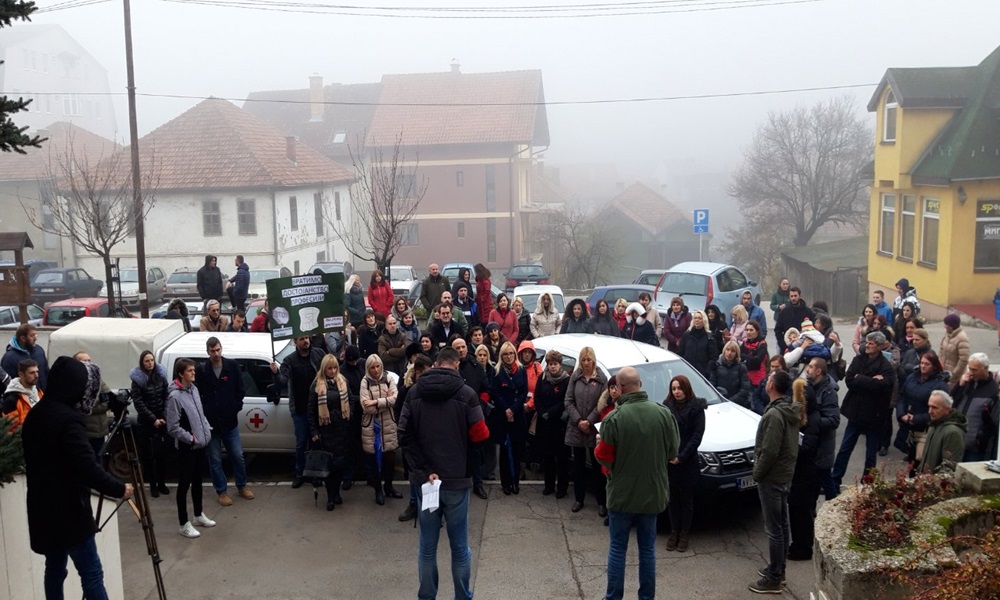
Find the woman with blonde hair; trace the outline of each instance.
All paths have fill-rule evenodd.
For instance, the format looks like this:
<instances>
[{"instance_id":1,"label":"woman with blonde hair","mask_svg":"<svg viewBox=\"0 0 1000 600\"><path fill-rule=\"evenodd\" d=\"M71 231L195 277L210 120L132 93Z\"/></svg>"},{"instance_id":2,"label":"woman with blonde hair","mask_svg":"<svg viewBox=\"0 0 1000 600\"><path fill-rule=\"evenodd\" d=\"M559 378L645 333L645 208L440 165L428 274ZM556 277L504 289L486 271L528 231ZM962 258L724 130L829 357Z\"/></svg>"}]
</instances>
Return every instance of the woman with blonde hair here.
<instances>
[{"instance_id":1,"label":"woman with blonde hair","mask_svg":"<svg viewBox=\"0 0 1000 600\"><path fill-rule=\"evenodd\" d=\"M741 362L740 347L735 341L731 340L725 344L721 354L712 367L709 378L710 382L717 388L725 390L724 394L727 399L749 409L751 405L750 399L751 385L746 365Z\"/></svg>"},{"instance_id":2,"label":"woman with blonde hair","mask_svg":"<svg viewBox=\"0 0 1000 600\"><path fill-rule=\"evenodd\" d=\"M726 341L735 341L738 345L743 343L746 338L745 328L748 321L748 315L746 309L741 305L735 305L731 312L732 322L726 336Z\"/></svg>"},{"instance_id":3,"label":"woman with blonde hair","mask_svg":"<svg viewBox=\"0 0 1000 600\"><path fill-rule=\"evenodd\" d=\"M491 397L495 407L490 414L492 418L490 426L491 437L500 447L500 476L503 493L507 495L519 493L520 467L527 435L527 423L525 415L528 388L526 370L518 363L515 346L507 340L500 348L491 389Z\"/></svg>"},{"instance_id":4,"label":"woman with blonde hair","mask_svg":"<svg viewBox=\"0 0 1000 600\"><path fill-rule=\"evenodd\" d=\"M327 354L323 358L310 390L307 407L307 416L312 443L318 442L324 450L332 455L329 474L324 481L327 494L326 510L331 511L343 501L340 494L340 485L344 470L351 465L351 407L352 400L347 380L340 372L340 364L335 356Z\"/></svg>"},{"instance_id":5,"label":"woman with blonde hair","mask_svg":"<svg viewBox=\"0 0 1000 600\"><path fill-rule=\"evenodd\" d=\"M612 317L618 325L621 332L627 326L627 314L626 314L628 303L624 298L618 298L615 302Z\"/></svg>"},{"instance_id":6,"label":"woman with blonde hair","mask_svg":"<svg viewBox=\"0 0 1000 600\"><path fill-rule=\"evenodd\" d=\"M365 362L365 376L360 387L360 395L362 411L362 445L366 455L370 482L375 489L375 500L377 504L384 505L386 496L393 498L402 498L402 494L393 487L392 480L395 464L395 451L398 447L398 440L393 410L398 394L397 387L393 380L388 378L381 360L377 354L371 354Z\"/></svg>"},{"instance_id":7,"label":"woman with blonde hair","mask_svg":"<svg viewBox=\"0 0 1000 600\"><path fill-rule=\"evenodd\" d=\"M719 350L716 344L716 339L711 333L707 316L705 312L700 310L695 310L692 314L691 327L682 335L678 349L678 354L705 377L709 377L711 365L719 355Z\"/></svg>"},{"instance_id":8,"label":"woman with blonde hair","mask_svg":"<svg viewBox=\"0 0 1000 600\"><path fill-rule=\"evenodd\" d=\"M564 405L568 415L565 437L565 443L572 449L574 491L575 501L571 508L572 512L578 512L583 509L587 488L589 483L597 500L599 517L607 517L605 479L600 470L600 465L594 456L597 431L594 425L600 418L598 407L600 397L607 387L608 382L607 378L597 365L595 352L590 346L581 348L578 358L578 363L568 382ZM590 468L587 464L588 456L590 460Z\"/></svg>"}]
</instances>

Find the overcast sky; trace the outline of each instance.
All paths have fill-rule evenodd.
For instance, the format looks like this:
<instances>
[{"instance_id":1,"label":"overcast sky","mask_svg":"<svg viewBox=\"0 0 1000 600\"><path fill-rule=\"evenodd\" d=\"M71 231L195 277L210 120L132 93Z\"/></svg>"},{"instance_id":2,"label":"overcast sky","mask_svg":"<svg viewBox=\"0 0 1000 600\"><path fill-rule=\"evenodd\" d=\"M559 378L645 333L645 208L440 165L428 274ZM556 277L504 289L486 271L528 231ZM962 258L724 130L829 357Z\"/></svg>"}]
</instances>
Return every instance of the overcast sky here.
<instances>
[{"instance_id":1,"label":"overcast sky","mask_svg":"<svg viewBox=\"0 0 1000 600\"><path fill-rule=\"evenodd\" d=\"M379 81L382 74L445 71L456 58L465 72L541 69L547 102L719 94L877 83L887 67L974 65L1000 44L1000 2L986 0L665 0L662 5L694 12L591 18L454 20L305 14L147 0L132 0L137 91L143 93L243 99L250 91L307 87L309 74L321 74L326 82L359 83ZM767 111L813 103L832 94L853 94L861 116L874 87L845 90L739 97L548 107L551 146L545 156L552 162L615 162L627 179L645 177L660 165L684 161L694 171L731 171ZM34 23L59 23L107 68L113 92L126 88L122 3L114 0L34 16ZM185 111L199 100L139 97L138 114L140 136ZM311 0L319 4L376 4L384 6L504 6L500 0ZM515 0L516 5L584 4L601 0ZM124 98L117 100L119 128L128 127ZM62 4L63 0L39 0L40 8ZM775 2L773 6L746 7L748 3Z\"/></svg>"}]
</instances>

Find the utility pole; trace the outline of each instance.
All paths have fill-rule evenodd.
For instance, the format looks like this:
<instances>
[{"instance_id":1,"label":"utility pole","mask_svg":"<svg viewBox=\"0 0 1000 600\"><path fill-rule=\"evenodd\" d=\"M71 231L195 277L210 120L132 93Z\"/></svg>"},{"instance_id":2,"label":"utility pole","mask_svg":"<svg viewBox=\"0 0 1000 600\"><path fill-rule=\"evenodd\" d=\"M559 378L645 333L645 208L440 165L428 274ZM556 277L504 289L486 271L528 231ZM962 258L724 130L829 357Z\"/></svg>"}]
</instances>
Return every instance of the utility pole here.
<instances>
[{"instance_id":1,"label":"utility pole","mask_svg":"<svg viewBox=\"0 0 1000 600\"><path fill-rule=\"evenodd\" d=\"M140 171L137 124L131 23L130 0L123 0L124 10L125 43L127 78L127 88L129 115L131 157L132 165L132 181L135 223L134 229L136 244L137 272L140 308L142 318L149 318L148 289L145 261L144 238L144 221Z\"/></svg>"}]
</instances>

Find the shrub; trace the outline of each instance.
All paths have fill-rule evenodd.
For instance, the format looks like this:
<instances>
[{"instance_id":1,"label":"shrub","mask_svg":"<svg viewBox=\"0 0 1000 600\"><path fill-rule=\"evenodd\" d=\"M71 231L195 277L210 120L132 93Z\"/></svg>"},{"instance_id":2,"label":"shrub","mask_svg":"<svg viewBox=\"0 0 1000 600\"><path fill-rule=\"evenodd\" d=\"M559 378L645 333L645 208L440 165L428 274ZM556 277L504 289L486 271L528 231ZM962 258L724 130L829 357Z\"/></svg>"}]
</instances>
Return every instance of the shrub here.
<instances>
[{"instance_id":1,"label":"shrub","mask_svg":"<svg viewBox=\"0 0 1000 600\"><path fill-rule=\"evenodd\" d=\"M859 549L882 550L901 547L909 543L910 523L921 509L958 495L957 487L949 476L923 474L911 479L902 471L896 475L895 480L888 480L877 470L872 469L863 479L858 491L849 508L852 532L851 545Z\"/></svg>"},{"instance_id":2,"label":"shrub","mask_svg":"<svg viewBox=\"0 0 1000 600\"><path fill-rule=\"evenodd\" d=\"M996 526L981 537L963 536L951 538L924 549L924 553L913 558L907 567L917 564L922 556L932 552L939 546L958 544L967 549L960 553L961 561L959 565L930 574L920 569L903 568L892 570L893 578L912 591L912 598L920 600L951 600L959 598L973 598L979 600L1000 599L1000 526Z\"/></svg>"},{"instance_id":3,"label":"shrub","mask_svg":"<svg viewBox=\"0 0 1000 600\"><path fill-rule=\"evenodd\" d=\"M20 427L11 432L13 421L8 417L0 417L0 487L14 481L14 475L23 472L24 461Z\"/></svg>"}]
</instances>

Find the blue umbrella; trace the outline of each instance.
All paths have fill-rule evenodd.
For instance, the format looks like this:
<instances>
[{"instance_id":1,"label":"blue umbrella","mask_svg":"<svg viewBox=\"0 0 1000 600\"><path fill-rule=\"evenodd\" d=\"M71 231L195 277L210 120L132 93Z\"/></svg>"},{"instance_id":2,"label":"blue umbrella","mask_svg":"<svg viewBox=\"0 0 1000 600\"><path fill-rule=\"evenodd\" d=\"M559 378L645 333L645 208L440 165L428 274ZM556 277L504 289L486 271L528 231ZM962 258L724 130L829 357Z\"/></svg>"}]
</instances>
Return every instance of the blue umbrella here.
<instances>
[{"instance_id":1,"label":"blue umbrella","mask_svg":"<svg viewBox=\"0 0 1000 600\"><path fill-rule=\"evenodd\" d=\"M381 431L382 429L380 421L380 416L377 412L373 419L374 435L374 447L377 469L380 474L382 470L383 458L383 445Z\"/></svg>"}]
</instances>

